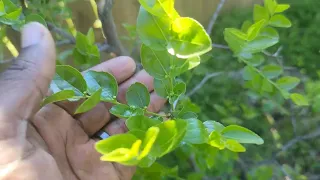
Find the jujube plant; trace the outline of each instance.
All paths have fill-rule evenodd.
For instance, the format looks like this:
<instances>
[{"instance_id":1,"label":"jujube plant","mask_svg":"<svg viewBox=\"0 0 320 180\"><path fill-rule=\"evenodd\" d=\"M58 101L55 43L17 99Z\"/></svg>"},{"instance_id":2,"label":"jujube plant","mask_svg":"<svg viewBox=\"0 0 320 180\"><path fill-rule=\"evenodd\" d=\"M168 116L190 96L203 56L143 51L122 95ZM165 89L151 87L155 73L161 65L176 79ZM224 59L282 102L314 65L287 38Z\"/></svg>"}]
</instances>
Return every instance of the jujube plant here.
<instances>
[{"instance_id":1,"label":"jujube plant","mask_svg":"<svg viewBox=\"0 0 320 180\"><path fill-rule=\"evenodd\" d=\"M181 17L174 7L174 0L138 0L141 5L137 19L136 31L142 43L140 51L141 65L154 79L155 92L160 96L168 99L169 107L167 112L160 114L149 112L147 108L150 102L150 95L148 90L142 83L133 83L126 92L126 105L117 101L118 87L116 79L110 74L105 72L87 71L82 74L78 69L85 69L100 63L99 47L95 43L95 34L91 28L86 35L76 32L75 46L71 52L75 67L68 65L57 65L55 75L50 87L53 94L43 100L42 106L59 101L82 101L81 105L77 108L74 114L84 113L92 109L100 102L105 102L113 104L110 113L120 118L126 119L126 125L129 131L124 134L114 135L98 142L95 149L102 154L101 160L120 163L129 166L150 167L159 159L182 145L188 144L193 145L206 144L221 150L226 149L236 152L243 152L247 151L243 144L255 144L260 145L264 143L263 139L249 129L236 125L225 126L219 122L212 120L198 119L197 112L185 95L186 91L186 83L178 76L200 65L201 57L212 49L211 39L201 24L192 18L186 17ZM253 21L245 21L240 29L226 28L224 32L225 40L239 62L245 65L242 72L246 87L263 96L270 97L280 94L286 99L290 98L296 105L309 105L303 95L291 92L300 82L299 78L283 75L283 69L280 65L266 62L264 53L266 49L278 43L279 35L276 28L287 28L291 26L291 22L282 13L291 6L284 4L279 4L274 0L265 0L264 6L254 5ZM47 26L47 22L38 14L28 12L22 13L22 8L8 0L0 0L0 14L1 30L7 25L19 30L25 22L37 21Z\"/></svg>"}]
</instances>

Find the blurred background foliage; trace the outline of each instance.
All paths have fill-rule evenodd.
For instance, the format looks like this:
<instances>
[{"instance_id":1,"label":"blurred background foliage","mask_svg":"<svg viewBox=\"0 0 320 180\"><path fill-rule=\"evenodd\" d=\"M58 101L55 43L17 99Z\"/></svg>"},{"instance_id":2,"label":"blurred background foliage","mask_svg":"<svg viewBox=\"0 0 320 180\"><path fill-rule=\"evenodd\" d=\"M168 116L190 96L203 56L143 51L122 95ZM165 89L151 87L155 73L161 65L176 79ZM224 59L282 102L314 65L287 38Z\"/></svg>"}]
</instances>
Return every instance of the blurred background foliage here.
<instances>
[{"instance_id":1,"label":"blurred background foliage","mask_svg":"<svg viewBox=\"0 0 320 180\"><path fill-rule=\"evenodd\" d=\"M200 110L199 119L220 121L223 125L238 124L252 130L261 136L266 142L261 146L247 146L247 152L239 154L226 150L220 150L204 145L191 147L186 145L161 159L160 164L156 164L147 171L140 171L136 173L148 179L177 179L177 176L188 180L207 179L235 180L240 179L260 180L279 179L320 179L320 138L308 139L306 135L313 131L320 132L320 37L320 0L278 0L279 3L287 3L292 6L285 14L292 22L292 28L280 30L280 43L276 46L267 50L272 54L278 51L279 57L268 56L267 61L280 63L286 70L286 74L298 76L302 81L297 90L301 92L305 92L310 101L311 107L298 108L288 101L284 101L281 97L265 98L254 93L245 88L241 72L242 66L228 49L215 48L209 53L202 57L202 64L182 77L188 82L188 95L196 106L192 107ZM86 33L92 25L96 35L96 42L103 44L104 40L94 0L29 0L32 5L29 10L42 14L45 19L64 29L73 35L78 31ZM139 42L136 37L134 25L138 10L138 2L134 0L116 0L113 12L116 24L122 41L133 57L139 62ZM228 27L240 28L243 21L252 19L253 4L263 2L259 0L228 0L211 33L211 37L214 43L224 45L223 30ZM206 27L220 0L177 0L177 8L183 15L190 16L198 20ZM0 58L5 59L10 57L19 50L19 33L8 29L6 34L0 29L1 45ZM67 62L71 59L73 45L65 45L61 36L55 35L58 44L58 61ZM192 91L206 76L210 76L204 85ZM102 53L101 59L107 59L113 56L108 53Z\"/></svg>"}]
</instances>

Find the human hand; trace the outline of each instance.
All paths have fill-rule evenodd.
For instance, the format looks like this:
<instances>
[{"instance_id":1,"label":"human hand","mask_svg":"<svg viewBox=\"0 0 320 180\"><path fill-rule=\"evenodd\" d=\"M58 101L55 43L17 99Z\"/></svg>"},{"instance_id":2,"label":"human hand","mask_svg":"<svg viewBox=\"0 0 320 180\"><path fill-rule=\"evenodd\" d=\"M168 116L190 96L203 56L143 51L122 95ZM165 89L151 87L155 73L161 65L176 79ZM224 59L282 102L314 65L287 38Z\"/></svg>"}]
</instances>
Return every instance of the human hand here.
<instances>
[{"instance_id":1,"label":"human hand","mask_svg":"<svg viewBox=\"0 0 320 180\"><path fill-rule=\"evenodd\" d=\"M40 109L39 105L47 93L49 84L55 74L55 45L49 31L43 26L37 23L30 23L23 28L22 35L22 50L19 56L6 71L0 74L0 179L51 180L65 179L69 180L78 179L84 180L88 179L92 180L107 179L111 180L130 179L135 171L135 167L126 167L119 164L100 161L100 154L95 151L94 145L97 140L92 138L95 133L101 129L111 135L126 132L124 121L119 119L111 121L109 110L112 104L100 103L88 113L72 116L79 103L63 102L48 105ZM104 71L113 74L120 85L118 97L119 102L125 103L125 90L133 83L138 81L146 85L151 93L151 104L148 111L158 112L166 101L158 96L153 92L153 79L145 71L141 71L134 75L135 67L134 61L127 57L118 57L91 68L96 71Z\"/></svg>"}]
</instances>

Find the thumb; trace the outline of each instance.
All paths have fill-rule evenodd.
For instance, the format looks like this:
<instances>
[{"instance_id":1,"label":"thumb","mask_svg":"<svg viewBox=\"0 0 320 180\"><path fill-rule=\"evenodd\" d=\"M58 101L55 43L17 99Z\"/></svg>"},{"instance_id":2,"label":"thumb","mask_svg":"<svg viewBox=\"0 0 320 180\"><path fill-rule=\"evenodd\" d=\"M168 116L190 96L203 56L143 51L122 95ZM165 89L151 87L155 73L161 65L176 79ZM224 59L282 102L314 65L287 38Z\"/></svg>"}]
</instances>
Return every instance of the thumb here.
<instances>
[{"instance_id":1,"label":"thumb","mask_svg":"<svg viewBox=\"0 0 320 180\"><path fill-rule=\"evenodd\" d=\"M17 117L20 119L28 119L38 110L41 100L47 93L50 82L54 76L55 68L55 45L52 37L49 31L42 25L38 23L30 23L25 25L22 31L21 43L22 47L21 53L12 63L0 76L0 115L4 114L10 117Z\"/></svg>"}]
</instances>

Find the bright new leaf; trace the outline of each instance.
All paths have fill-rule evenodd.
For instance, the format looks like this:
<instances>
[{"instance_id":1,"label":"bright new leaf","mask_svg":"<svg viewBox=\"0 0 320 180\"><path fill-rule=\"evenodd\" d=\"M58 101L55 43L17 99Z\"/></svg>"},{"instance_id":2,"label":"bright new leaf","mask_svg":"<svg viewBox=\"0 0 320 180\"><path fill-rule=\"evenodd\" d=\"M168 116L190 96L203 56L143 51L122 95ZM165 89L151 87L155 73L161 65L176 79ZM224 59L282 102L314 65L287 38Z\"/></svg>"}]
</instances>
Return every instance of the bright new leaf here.
<instances>
[{"instance_id":1,"label":"bright new leaf","mask_svg":"<svg viewBox=\"0 0 320 180\"><path fill-rule=\"evenodd\" d=\"M243 146L238 142L236 140L228 139L225 143L225 147L230 150L234 152L245 152L246 150L244 146Z\"/></svg>"},{"instance_id":2,"label":"bright new leaf","mask_svg":"<svg viewBox=\"0 0 320 180\"><path fill-rule=\"evenodd\" d=\"M101 160L106 161L118 162L129 165L135 164L139 163L135 160L138 155L141 143L141 140L140 140L133 135L131 134L117 134L119 135L114 135L106 139L100 141L96 143L95 147L98 152L102 154Z\"/></svg>"},{"instance_id":3,"label":"bright new leaf","mask_svg":"<svg viewBox=\"0 0 320 180\"><path fill-rule=\"evenodd\" d=\"M167 16L170 18L174 18L172 19L179 17L179 16L174 7L174 0L139 0L139 2L143 8L145 8L147 11L153 15L158 17Z\"/></svg>"},{"instance_id":4,"label":"bright new leaf","mask_svg":"<svg viewBox=\"0 0 320 180\"><path fill-rule=\"evenodd\" d=\"M276 14L278 15L275 15L270 18L269 25L273 26L274 27L279 27L286 28L291 27L291 22L288 18L281 14Z\"/></svg>"},{"instance_id":5,"label":"bright new leaf","mask_svg":"<svg viewBox=\"0 0 320 180\"><path fill-rule=\"evenodd\" d=\"M168 52L173 55L175 55L180 58L189 58L201 55L206 53L212 49L212 44L211 40L209 36L206 32L201 24L195 20L191 18L184 17L180 17L180 18L175 19L172 25L170 41L170 43L167 48Z\"/></svg>"},{"instance_id":6,"label":"bright new leaf","mask_svg":"<svg viewBox=\"0 0 320 180\"><path fill-rule=\"evenodd\" d=\"M264 7L260 5L255 4L254 7L254 14L253 12L254 21L257 22L261 20L265 20L268 21L269 19L269 14L268 10Z\"/></svg>"}]
</instances>

